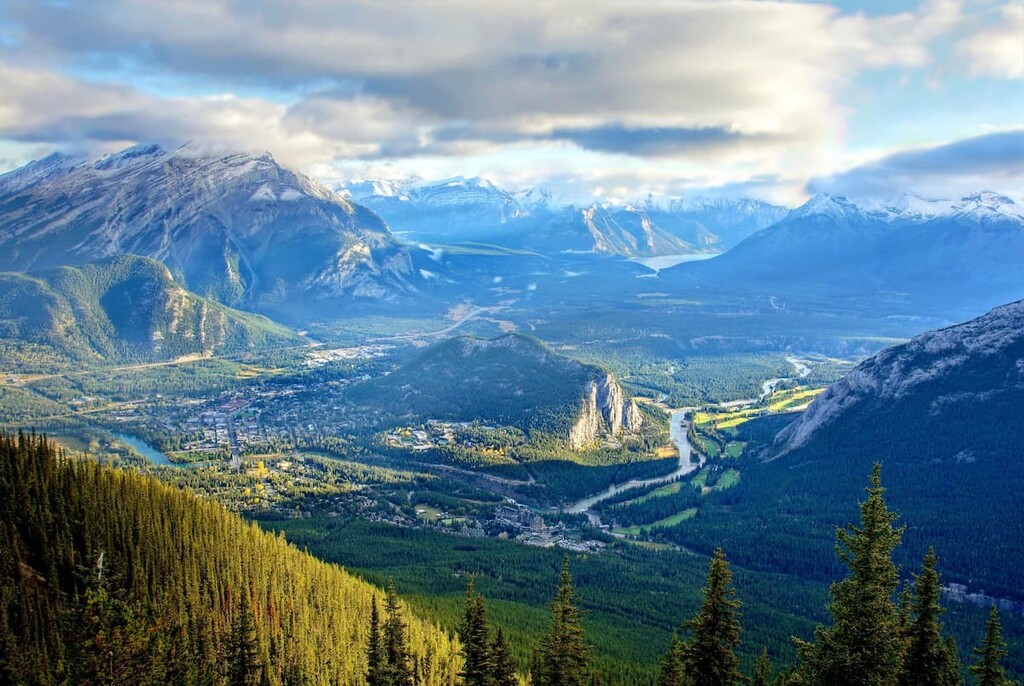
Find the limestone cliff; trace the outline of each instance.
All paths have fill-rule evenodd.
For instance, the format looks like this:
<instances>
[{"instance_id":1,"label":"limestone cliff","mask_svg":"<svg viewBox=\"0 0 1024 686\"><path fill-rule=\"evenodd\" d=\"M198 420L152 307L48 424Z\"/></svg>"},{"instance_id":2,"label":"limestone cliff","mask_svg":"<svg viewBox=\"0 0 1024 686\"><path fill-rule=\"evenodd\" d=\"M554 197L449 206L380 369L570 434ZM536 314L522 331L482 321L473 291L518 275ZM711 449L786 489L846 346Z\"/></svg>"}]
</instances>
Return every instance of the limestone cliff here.
<instances>
[{"instance_id":1,"label":"limestone cliff","mask_svg":"<svg viewBox=\"0 0 1024 686\"><path fill-rule=\"evenodd\" d=\"M616 380L607 374L600 378L589 382L584 394L579 414L569 431L568 440L571 448L580 449L604 436L616 437L626 433L636 433L642 425L642 415L634 400L626 395Z\"/></svg>"}]
</instances>

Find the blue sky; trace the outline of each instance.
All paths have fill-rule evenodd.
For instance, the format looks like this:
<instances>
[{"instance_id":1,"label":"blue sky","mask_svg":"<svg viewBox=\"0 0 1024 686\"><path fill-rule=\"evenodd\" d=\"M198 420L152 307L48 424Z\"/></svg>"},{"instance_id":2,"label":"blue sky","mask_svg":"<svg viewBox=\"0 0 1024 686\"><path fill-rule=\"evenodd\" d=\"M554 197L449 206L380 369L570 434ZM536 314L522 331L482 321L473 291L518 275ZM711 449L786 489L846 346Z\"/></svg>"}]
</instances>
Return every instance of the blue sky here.
<instances>
[{"instance_id":1,"label":"blue sky","mask_svg":"<svg viewBox=\"0 0 1024 686\"><path fill-rule=\"evenodd\" d=\"M1017 0L762 2L758 0L566 0L561 3L453 0L389 3L366 0L185 0L141 3L130 0L4 0L0 13L0 171L56 150L98 155L140 142L175 146L188 141L224 149L267 149L283 162L331 182L354 177L419 175L428 178L480 175L510 187L544 185L565 196L628 199L652 193L675 195L748 194L794 204L816 189L848 194L908 191L944 197L989 188L1018 196L1024 180L1024 131L1024 4ZM903 170L910 160L928 160L927 172Z\"/></svg>"}]
</instances>

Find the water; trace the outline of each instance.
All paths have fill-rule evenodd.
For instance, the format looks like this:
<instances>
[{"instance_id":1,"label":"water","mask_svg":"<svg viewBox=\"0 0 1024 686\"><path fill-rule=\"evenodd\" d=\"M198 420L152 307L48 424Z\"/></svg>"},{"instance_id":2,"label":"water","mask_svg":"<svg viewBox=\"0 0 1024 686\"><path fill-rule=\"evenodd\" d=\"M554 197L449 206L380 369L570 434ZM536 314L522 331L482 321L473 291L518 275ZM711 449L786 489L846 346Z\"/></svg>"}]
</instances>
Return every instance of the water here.
<instances>
[{"instance_id":1,"label":"water","mask_svg":"<svg viewBox=\"0 0 1024 686\"><path fill-rule=\"evenodd\" d=\"M630 258L629 261L641 264L655 272L655 275L662 270L667 269L682 263L705 260L717 256L718 253L700 253L696 254L674 255L663 255L654 257L634 258Z\"/></svg>"},{"instance_id":2,"label":"water","mask_svg":"<svg viewBox=\"0 0 1024 686\"><path fill-rule=\"evenodd\" d=\"M114 433L115 438L128 445L152 464L160 466L175 467L181 467L190 466L189 464L173 462L164 454L137 437L121 433Z\"/></svg>"}]
</instances>

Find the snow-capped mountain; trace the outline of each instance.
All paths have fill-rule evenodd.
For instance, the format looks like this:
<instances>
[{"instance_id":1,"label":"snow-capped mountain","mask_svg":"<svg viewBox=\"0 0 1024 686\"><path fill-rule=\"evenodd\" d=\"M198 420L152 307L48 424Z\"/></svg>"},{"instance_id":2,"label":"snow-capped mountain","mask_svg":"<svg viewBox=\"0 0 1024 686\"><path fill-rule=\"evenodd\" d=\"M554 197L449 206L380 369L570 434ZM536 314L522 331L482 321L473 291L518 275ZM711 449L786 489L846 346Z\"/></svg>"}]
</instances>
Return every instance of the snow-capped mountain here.
<instances>
[{"instance_id":1,"label":"snow-capped mountain","mask_svg":"<svg viewBox=\"0 0 1024 686\"><path fill-rule=\"evenodd\" d=\"M311 297L336 304L349 297L391 300L416 289L421 278L409 250L396 241L382 219L308 177L280 166L268 153L211 155L186 147L171 152L156 146L137 146L93 161L52 155L0 177L0 270L35 270L62 265L75 265L122 254L136 254L162 261L185 287L228 304L260 309Z\"/></svg>"},{"instance_id":2,"label":"snow-capped mountain","mask_svg":"<svg viewBox=\"0 0 1024 686\"><path fill-rule=\"evenodd\" d=\"M536 188L510 192L482 179L455 178L434 182L412 179L404 181L365 180L350 183L343 188L350 198L377 211L396 232L412 240L429 242L480 241L549 253L578 252L634 257L723 251L754 232L771 224L786 215L786 209L754 200L686 200L650 197L642 204L599 202L583 205L559 203L548 190Z\"/></svg>"},{"instance_id":3,"label":"snow-capped mountain","mask_svg":"<svg viewBox=\"0 0 1024 686\"><path fill-rule=\"evenodd\" d=\"M689 279L695 277L718 283L725 281L777 294L810 293L834 298L869 293L888 293L905 300L946 300L951 305L973 312L1024 296L1024 212L1011 198L984 191L953 201L929 201L911 196L880 202L855 202L841 196L817 195L775 224L755 234L725 254L701 263L682 265L662 273L663 278Z\"/></svg>"},{"instance_id":4,"label":"snow-capped mountain","mask_svg":"<svg viewBox=\"0 0 1024 686\"><path fill-rule=\"evenodd\" d=\"M340 190L354 201L370 208L383 217L395 231L416 241L457 240L478 240L502 233L513 221L529 216L529 209L511 194L480 178L466 179L462 177L427 183L415 178L401 181L369 180L350 183Z\"/></svg>"}]
</instances>

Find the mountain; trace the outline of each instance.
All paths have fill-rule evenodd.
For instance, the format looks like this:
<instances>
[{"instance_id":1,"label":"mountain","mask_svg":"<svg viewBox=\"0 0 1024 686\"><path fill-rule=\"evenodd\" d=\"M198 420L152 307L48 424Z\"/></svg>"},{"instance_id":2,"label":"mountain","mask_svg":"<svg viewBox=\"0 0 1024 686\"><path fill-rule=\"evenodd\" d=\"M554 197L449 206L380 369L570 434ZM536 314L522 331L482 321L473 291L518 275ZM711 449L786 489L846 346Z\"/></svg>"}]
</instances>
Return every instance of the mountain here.
<instances>
[{"instance_id":1,"label":"mountain","mask_svg":"<svg viewBox=\"0 0 1024 686\"><path fill-rule=\"evenodd\" d=\"M692 245L698 246L705 250L718 252L730 249L749 236L783 219L788 213L789 209L759 200L743 198L660 198L650 195L640 209L643 213L664 230Z\"/></svg>"},{"instance_id":2,"label":"mountain","mask_svg":"<svg viewBox=\"0 0 1024 686\"><path fill-rule=\"evenodd\" d=\"M548 253L579 252L636 257L721 251L783 217L787 210L755 200L689 200L648 198L643 205L623 205L600 201L589 205L559 204L547 193L534 189L512 194L483 179L454 178L436 182L411 179L401 181L367 180L351 182L342 190L350 197L381 215L397 232L413 241L438 242L478 241Z\"/></svg>"},{"instance_id":3,"label":"mountain","mask_svg":"<svg viewBox=\"0 0 1024 686\"><path fill-rule=\"evenodd\" d=\"M716 258L663 271L660 277L682 283L697 280L784 295L818 294L833 297L859 297L866 293L977 310L1021 297L1024 286L1024 209L1005 196L988 192L969 195L957 201L928 201L908 195L889 203L855 203L841 196L818 195L777 223L747 238L735 248Z\"/></svg>"},{"instance_id":4,"label":"mountain","mask_svg":"<svg viewBox=\"0 0 1024 686\"><path fill-rule=\"evenodd\" d=\"M169 152L157 146L138 146L92 161L55 154L0 176L0 270L35 270L90 262L126 253L137 254L163 262L182 285L202 295L232 306L286 310L311 299L323 307L343 307L347 299L396 300L423 285L411 252L396 241L380 218L305 176L281 167L269 154L205 154L188 146Z\"/></svg>"},{"instance_id":5,"label":"mountain","mask_svg":"<svg viewBox=\"0 0 1024 686\"><path fill-rule=\"evenodd\" d=\"M178 285L164 265L146 258L128 255L78 267L63 267L36 273L0 272L0 341L7 361L18 365L21 371L48 363L63 367L69 360L77 364L168 360L185 354L208 355L247 351L299 344L299 339L288 330L259 315L237 311L190 292Z\"/></svg>"},{"instance_id":6,"label":"mountain","mask_svg":"<svg viewBox=\"0 0 1024 686\"><path fill-rule=\"evenodd\" d=\"M978 416L1024 401L1024 300L996 308L982 317L959 325L922 334L906 344L887 349L864 362L818 397L800 417L776 436L770 452L774 459L805 449L825 435L837 431L850 432L850 416L869 414L879 421L909 409L922 410L911 431L922 432L948 437L948 441L929 441L919 449L919 460L935 465L972 464L980 460L1004 462L1009 457L1000 446L1024 426L1020 420L979 433L975 426L991 422ZM881 431L906 434L907 430L888 425ZM1024 478L1024 463L1012 466Z\"/></svg>"},{"instance_id":7,"label":"mountain","mask_svg":"<svg viewBox=\"0 0 1024 686\"><path fill-rule=\"evenodd\" d=\"M5 532L0 541L0 680L5 684L98 683L121 684L225 683L230 669L231 683L364 683L372 603L381 604L382 592L338 567L320 561L208 500L129 470L102 467L91 461L60 457L54 446L41 437L0 435L0 516ZM456 642L443 630L405 611L403 616L418 683L431 686L454 686L461 661Z\"/></svg>"},{"instance_id":8,"label":"mountain","mask_svg":"<svg viewBox=\"0 0 1024 686\"><path fill-rule=\"evenodd\" d=\"M1024 512L1024 414L1024 300L998 308L965 324L929 332L869 358L819 396L803 414L762 442L761 460L748 459L743 482L717 510L705 508L706 515L680 544L717 542L753 568L830 577L834 526L853 521L856 514L850 503L863 499L863 486L874 462L880 462L889 505L910 525L900 554L904 564L918 566L929 546L935 546L945 578L991 596L1023 600L1024 519L1012 513Z\"/></svg>"},{"instance_id":9,"label":"mountain","mask_svg":"<svg viewBox=\"0 0 1024 686\"><path fill-rule=\"evenodd\" d=\"M388 376L353 389L354 400L375 405L396 416L459 421L478 421L518 427L528 433L543 432L563 439L574 449L582 448L600 438L638 432L644 418L634 401L607 371L554 353L535 338L513 334L489 340L471 337L458 337L437 344Z\"/></svg>"}]
</instances>

